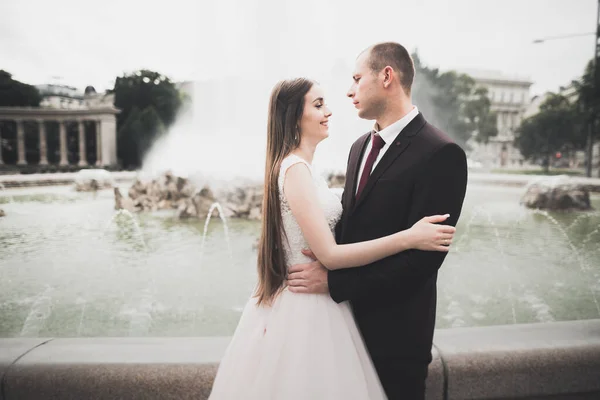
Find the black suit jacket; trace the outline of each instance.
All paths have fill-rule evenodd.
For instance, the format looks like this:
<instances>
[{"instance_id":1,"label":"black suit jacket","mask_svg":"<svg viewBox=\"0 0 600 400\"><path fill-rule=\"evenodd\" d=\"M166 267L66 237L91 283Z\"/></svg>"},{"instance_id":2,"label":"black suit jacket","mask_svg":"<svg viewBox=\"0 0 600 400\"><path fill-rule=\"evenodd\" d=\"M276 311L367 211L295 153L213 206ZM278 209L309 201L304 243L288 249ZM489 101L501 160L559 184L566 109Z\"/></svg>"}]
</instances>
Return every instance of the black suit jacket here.
<instances>
[{"instance_id":1,"label":"black suit jacket","mask_svg":"<svg viewBox=\"0 0 600 400\"><path fill-rule=\"evenodd\" d=\"M344 211L336 229L337 243L346 244L374 239L407 229L424 216L449 213L450 217L444 224L455 225L460 215L467 185L467 167L465 152L445 134L427 122L419 113L397 137L374 169L359 199L355 199L360 163L371 134L365 134L354 143L350 152L342 201ZM431 348L435 322L437 273L447 253L409 250L362 267L328 271L330 295L337 303L350 300L356 320L372 358L377 365L377 359L401 358L412 364L421 362L426 366L431 360Z\"/></svg>"}]
</instances>

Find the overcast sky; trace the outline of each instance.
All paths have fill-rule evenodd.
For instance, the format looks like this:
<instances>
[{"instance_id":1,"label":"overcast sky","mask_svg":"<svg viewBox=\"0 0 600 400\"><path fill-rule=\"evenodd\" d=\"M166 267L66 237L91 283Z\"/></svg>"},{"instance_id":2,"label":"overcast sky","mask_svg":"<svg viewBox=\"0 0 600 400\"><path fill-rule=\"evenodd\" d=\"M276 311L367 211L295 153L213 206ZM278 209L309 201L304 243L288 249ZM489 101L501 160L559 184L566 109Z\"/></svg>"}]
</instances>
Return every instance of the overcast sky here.
<instances>
[{"instance_id":1,"label":"overcast sky","mask_svg":"<svg viewBox=\"0 0 600 400\"><path fill-rule=\"evenodd\" d=\"M210 176L243 174L256 177L262 177L268 97L274 83L283 77L304 76L320 81L333 114L329 138L318 148L315 163L326 169L344 169L350 144L372 126L372 121L360 120L345 94L350 83L354 61L360 51L378 41L398 41L412 51L417 49L424 64L442 69L490 70L526 77L534 81L530 95L556 90L580 76L594 52L593 35L533 44L533 39L595 31L597 0L295 0L170 0L161 2L145 0L0 0L0 68L11 72L16 79L33 84L60 83L82 88L91 84L100 92L112 87L116 77L143 68L158 71L177 81L189 80L210 81L198 85L195 94L204 100L194 102L193 120L182 116L165 137L155 144L144 162L144 170L152 173L167 169L184 175L199 171Z\"/></svg>"},{"instance_id":2,"label":"overcast sky","mask_svg":"<svg viewBox=\"0 0 600 400\"><path fill-rule=\"evenodd\" d=\"M111 0L0 0L0 68L8 70L15 78L32 84L59 82L83 88L90 83L100 90L111 87L116 76L141 68L157 70L176 80L204 79L222 75L277 73L278 69L267 66L269 52L278 53L277 61L286 65L286 72L319 78L337 59L350 64L358 52L371 43L387 40L397 41L412 49L417 49L426 64L444 69L459 68L496 70L530 77L535 82L531 94L559 88L581 74L585 64L593 55L594 37L590 36L532 44L535 38L594 31L597 0L415 0L411 1L351 0L264 0L165 1Z\"/></svg>"}]
</instances>

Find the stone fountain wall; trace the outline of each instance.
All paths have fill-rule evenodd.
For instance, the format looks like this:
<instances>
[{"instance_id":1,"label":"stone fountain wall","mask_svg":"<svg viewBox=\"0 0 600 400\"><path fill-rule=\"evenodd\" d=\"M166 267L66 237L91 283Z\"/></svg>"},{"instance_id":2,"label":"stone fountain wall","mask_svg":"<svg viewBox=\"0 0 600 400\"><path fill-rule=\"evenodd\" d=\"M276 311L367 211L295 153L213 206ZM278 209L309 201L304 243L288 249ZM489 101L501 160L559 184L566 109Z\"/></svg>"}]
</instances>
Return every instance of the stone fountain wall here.
<instances>
[{"instance_id":1,"label":"stone fountain wall","mask_svg":"<svg viewBox=\"0 0 600 400\"><path fill-rule=\"evenodd\" d=\"M219 202L227 218L242 218L256 220L260 220L263 194L263 186L248 184L229 189L222 189L215 193L209 186L198 188L188 179L176 176L168 172L149 182L135 181L128 191L127 197L123 196L118 188L114 188L115 202L115 209L125 209L132 212L139 212L171 209L176 210L178 218L206 218L213 203Z\"/></svg>"},{"instance_id":2,"label":"stone fountain wall","mask_svg":"<svg viewBox=\"0 0 600 400\"><path fill-rule=\"evenodd\" d=\"M182 338L26 338L0 339L0 400L17 399L23 400L38 399L208 399L218 364L230 340L226 337ZM426 383L426 400L461 399L509 399L596 400L600 398L600 320L594 320L466 328L440 329L435 331L431 362Z\"/></svg>"}]
</instances>

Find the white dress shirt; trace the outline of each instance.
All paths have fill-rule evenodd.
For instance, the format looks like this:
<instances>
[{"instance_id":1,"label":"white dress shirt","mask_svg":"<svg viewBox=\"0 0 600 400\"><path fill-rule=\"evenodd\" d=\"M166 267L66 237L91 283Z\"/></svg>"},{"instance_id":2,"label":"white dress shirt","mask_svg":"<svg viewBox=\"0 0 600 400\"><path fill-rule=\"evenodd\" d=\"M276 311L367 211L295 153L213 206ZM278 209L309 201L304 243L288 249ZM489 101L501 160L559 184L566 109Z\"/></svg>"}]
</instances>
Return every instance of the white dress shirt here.
<instances>
[{"instance_id":1,"label":"white dress shirt","mask_svg":"<svg viewBox=\"0 0 600 400\"><path fill-rule=\"evenodd\" d=\"M400 132L417 116L419 112L416 106L413 106L413 109L407 114L399 120L380 131L378 131L378 126L376 122L374 129L384 141L385 145L381 149L373 166L372 172L384 155ZM361 164L357 178L357 182L360 182L365 165L367 159L372 147L372 140L370 140L364 153L361 162ZM356 193L358 190L358 185L357 183Z\"/></svg>"}]
</instances>

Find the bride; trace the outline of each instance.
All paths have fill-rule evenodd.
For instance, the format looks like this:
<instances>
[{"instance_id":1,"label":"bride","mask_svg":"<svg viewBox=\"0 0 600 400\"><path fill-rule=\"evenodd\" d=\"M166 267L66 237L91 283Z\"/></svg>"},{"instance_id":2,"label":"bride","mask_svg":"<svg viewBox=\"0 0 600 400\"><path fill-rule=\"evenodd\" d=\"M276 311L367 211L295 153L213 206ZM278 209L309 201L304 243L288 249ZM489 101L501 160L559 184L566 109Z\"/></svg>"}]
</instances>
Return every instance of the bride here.
<instances>
[{"instance_id":1,"label":"bride","mask_svg":"<svg viewBox=\"0 0 600 400\"><path fill-rule=\"evenodd\" d=\"M326 294L294 294L285 286L288 266L311 261L300 252L308 247L328 269L359 267L409 249L448 251L447 244L454 234L455 227L436 224L445 220L448 215L423 218L409 229L378 239L354 244L336 245L333 230L343 211L338 197L330 191L324 179L315 173L311 165L316 145L328 136L328 119L332 114L326 105L322 89L313 81L301 78L279 82L272 91L269 108L262 228L258 251L258 283L254 294L246 305L231 342L220 364L209 399L258 399L311 400L385 399L385 395L354 320L348 302L337 304Z\"/></svg>"}]
</instances>

